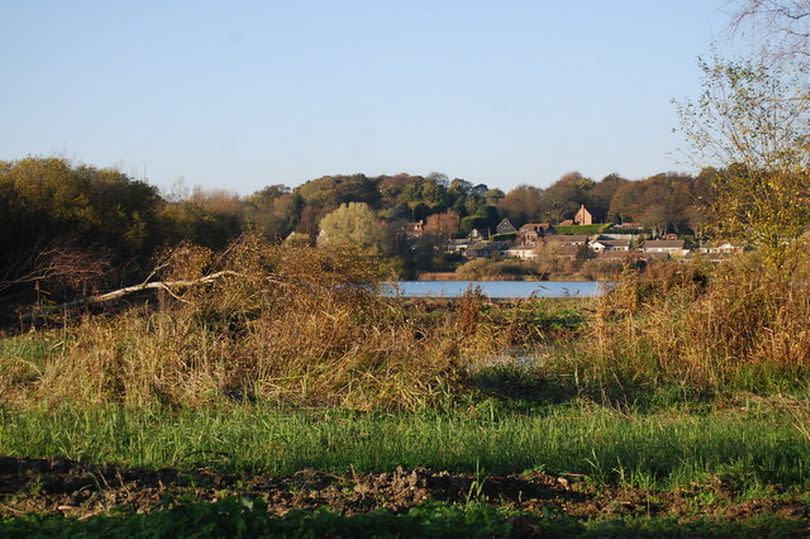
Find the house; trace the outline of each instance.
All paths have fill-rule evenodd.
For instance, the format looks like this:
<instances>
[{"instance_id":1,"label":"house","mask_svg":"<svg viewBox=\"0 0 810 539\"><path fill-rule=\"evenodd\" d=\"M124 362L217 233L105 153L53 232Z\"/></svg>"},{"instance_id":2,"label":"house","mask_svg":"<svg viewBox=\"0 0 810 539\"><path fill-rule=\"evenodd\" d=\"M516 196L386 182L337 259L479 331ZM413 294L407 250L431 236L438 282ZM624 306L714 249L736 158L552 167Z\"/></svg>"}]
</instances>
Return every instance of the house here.
<instances>
[{"instance_id":1,"label":"house","mask_svg":"<svg viewBox=\"0 0 810 539\"><path fill-rule=\"evenodd\" d=\"M707 258L711 262L720 262L732 258L734 254L743 252L743 248L732 244L728 241L723 243L714 243L709 245L705 245L698 248L697 252Z\"/></svg>"},{"instance_id":2,"label":"house","mask_svg":"<svg viewBox=\"0 0 810 539\"><path fill-rule=\"evenodd\" d=\"M729 242L725 242L721 244L716 243L702 246L698 248L698 252L705 254L732 254L737 253L742 251L742 248L734 245Z\"/></svg>"},{"instance_id":3,"label":"house","mask_svg":"<svg viewBox=\"0 0 810 539\"><path fill-rule=\"evenodd\" d=\"M469 239L451 239L448 243L446 247L447 252L452 253L463 253L468 247L474 243L474 241Z\"/></svg>"},{"instance_id":4,"label":"house","mask_svg":"<svg viewBox=\"0 0 810 539\"><path fill-rule=\"evenodd\" d=\"M517 230L507 218L505 218L496 226L496 235L516 234Z\"/></svg>"},{"instance_id":5,"label":"house","mask_svg":"<svg viewBox=\"0 0 810 539\"><path fill-rule=\"evenodd\" d=\"M608 239L604 240L601 240L607 251L622 251L626 252L630 250L631 240L627 239Z\"/></svg>"},{"instance_id":6,"label":"house","mask_svg":"<svg viewBox=\"0 0 810 539\"><path fill-rule=\"evenodd\" d=\"M652 252L648 253L643 253L643 260L648 263L655 261L664 261L670 259L670 254L666 252Z\"/></svg>"},{"instance_id":7,"label":"house","mask_svg":"<svg viewBox=\"0 0 810 539\"><path fill-rule=\"evenodd\" d=\"M606 251L599 252L597 258L601 260L616 260L628 262L635 261L641 258L641 254L637 251L605 250Z\"/></svg>"},{"instance_id":8,"label":"house","mask_svg":"<svg viewBox=\"0 0 810 539\"><path fill-rule=\"evenodd\" d=\"M550 225L547 223L529 223L522 226L518 231L518 237L520 245L532 245L536 244L538 240L550 233L551 229Z\"/></svg>"},{"instance_id":9,"label":"house","mask_svg":"<svg viewBox=\"0 0 810 539\"><path fill-rule=\"evenodd\" d=\"M631 242L638 240L640 236L638 234L610 233L603 233L598 236L598 240L626 240Z\"/></svg>"},{"instance_id":10,"label":"house","mask_svg":"<svg viewBox=\"0 0 810 539\"><path fill-rule=\"evenodd\" d=\"M423 220L412 222L407 222L404 227L405 231L406 237L411 238L418 238L422 236L424 231L424 227L425 221Z\"/></svg>"},{"instance_id":11,"label":"house","mask_svg":"<svg viewBox=\"0 0 810 539\"><path fill-rule=\"evenodd\" d=\"M561 259L575 260L580 252L581 246L570 244L563 244L555 242L553 244L549 243L550 248L547 253Z\"/></svg>"},{"instance_id":12,"label":"house","mask_svg":"<svg viewBox=\"0 0 810 539\"><path fill-rule=\"evenodd\" d=\"M593 251L599 253L607 250L606 240L596 240L590 243L589 243L588 247Z\"/></svg>"},{"instance_id":13,"label":"house","mask_svg":"<svg viewBox=\"0 0 810 539\"><path fill-rule=\"evenodd\" d=\"M477 242L470 245L464 252L464 256L471 259L474 258L486 258L496 254L501 254L507 247L509 243L505 242L493 241L495 242Z\"/></svg>"},{"instance_id":14,"label":"house","mask_svg":"<svg viewBox=\"0 0 810 539\"><path fill-rule=\"evenodd\" d=\"M505 251L505 254L510 257L518 258L526 260L533 260L538 258L538 253L535 251L535 246L523 245L510 248Z\"/></svg>"},{"instance_id":15,"label":"house","mask_svg":"<svg viewBox=\"0 0 810 539\"><path fill-rule=\"evenodd\" d=\"M558 226L572 226L574 223L574 221L569 219L568 220L564 220L559 223Z\"/></svg>"},{"instance_id":16,"label":"house","mask_svg":"<svg viewBox=\"0 0 810 539\"><path fill-rule=\"evenodd\" d=\"M563 245L573 245L577 246L586 245L589 241L590 237L587 235L555 235L549 237L546 241L553 242L557 242Z\"/></svg>"},{"instance_id":17,"label":"house","mask_svg":"<svg viewBox=\"0 0 810 539\"><path fill-rule=\"evenodd\" d=\"M689 250L685 249L685 240L646 240L640 249L646 254L664 254L678 256L683 256L687 254Z\"/></svg>"},{"instance_id":18,"label":"house","mask_svg":"<svg viewBox=\"0 0 810 539\"><path fill-rule=\"evenodd\" d=\"M482 231L474 227L470 232L468 236L469 240L477 241L484 240L488 238L488 231Z\"/></svg>"},{"instance_id":19,"label":"house","mask_svg":"<svg viewBox=\"0 0 810 539\"><path fill-rule=\"evenodd\" d=\"M581 205L580 209L576 213L574 218L574 222L578 225L592 225L593 221L592 214L586 209L584 205Z\"/></svg>"},{"instance_id":20,"label":"house","mask_svg":"<svg viewBox=\"0 0 810 539\"><path fill-rule=\"evenodd\" d=\"M595 252L612 251L621 251L626 252L630 250L630 240L619 240L597 239L589 244L589 248Z\"/></svg>"}]
</instances>

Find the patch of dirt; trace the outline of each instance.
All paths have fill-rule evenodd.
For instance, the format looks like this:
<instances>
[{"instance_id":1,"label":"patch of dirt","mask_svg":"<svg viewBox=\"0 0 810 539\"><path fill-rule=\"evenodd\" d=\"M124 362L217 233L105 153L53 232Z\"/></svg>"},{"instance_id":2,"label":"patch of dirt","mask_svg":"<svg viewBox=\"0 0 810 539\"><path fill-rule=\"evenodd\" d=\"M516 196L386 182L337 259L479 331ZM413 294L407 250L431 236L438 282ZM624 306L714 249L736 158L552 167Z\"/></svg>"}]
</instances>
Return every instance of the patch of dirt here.
<instances>
[{"instance_id":1,"label":"patch of dirt","mask_svg":"<svg viewBox=\"0 0 810 539\"><path fill-rule=\"evenodd\" d=\"M32 459L0 457L0 518L32 512L56 512L81 518L117 510L145 512L157 509L176 496L189 496L202 501L215 501L227 496L246 495L265 499L271 512L281 515L292 509L313 509L326 506L347 515L383 508L400 513L427 501L462 502L472 499L522 510L561 513L580 518L600 518L639 515L670 515L683 520L692 520L702 516L740 519L761 514L773 514L810 521L810 506L781 496L762 500L736 502L733 491L718 480L680 490L661 492L623 487L597 487L580 477L552 475L540 472L481 476L422 468L406 469L400 467L391 472L376 474L354 473L339 475L313 470L305 470L289 476L244 476L207 471L183 472L172 469L148 471L106 466L93 466L63 459Z\"/></svg>"}]
</instances>

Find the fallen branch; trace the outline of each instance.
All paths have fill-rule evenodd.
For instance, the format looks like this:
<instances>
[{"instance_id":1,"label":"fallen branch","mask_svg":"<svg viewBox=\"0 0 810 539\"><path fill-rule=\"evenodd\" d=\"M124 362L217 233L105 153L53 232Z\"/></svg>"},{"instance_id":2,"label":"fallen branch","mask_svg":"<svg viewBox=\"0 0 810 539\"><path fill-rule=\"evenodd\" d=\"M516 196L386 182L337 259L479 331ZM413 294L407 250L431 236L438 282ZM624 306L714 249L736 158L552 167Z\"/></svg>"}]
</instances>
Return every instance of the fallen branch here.
<instances>
[{"instance_id":1,"label":"fallen branch","mask_svg":"<svg viewBox=\"0 0 810 539\"><path fill-rule=\"evenodd\" d=\"M239 272L224 270L193 280L159 281L145 282L101 294L35 310L28 314L28 317L32 317L40 313L71 308L80 306L98 304L118 299L134 293L152 289L159 289L164 290L177 299L183 301L180 297L176 295L176 291L203 284L210 283L224 276L239 276Z\"/></svg>"}]
</instances>

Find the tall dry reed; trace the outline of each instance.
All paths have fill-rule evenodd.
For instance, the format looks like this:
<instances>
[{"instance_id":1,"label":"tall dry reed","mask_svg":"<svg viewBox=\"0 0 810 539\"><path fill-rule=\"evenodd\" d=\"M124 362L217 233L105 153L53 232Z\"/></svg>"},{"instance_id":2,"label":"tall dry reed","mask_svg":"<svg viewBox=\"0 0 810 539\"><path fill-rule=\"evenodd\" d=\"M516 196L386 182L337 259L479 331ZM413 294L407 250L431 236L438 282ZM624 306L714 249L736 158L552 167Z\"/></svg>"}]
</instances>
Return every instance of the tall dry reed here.
<instances>
[{"instance_id":1,"label":"tall dry reed","mask_svg":"<svg viewBox=\"0 0 810 539\"><path fill-rule=\"evenodd\" d=\"M687 384L697 388L716 389L730 384L736 387L761 387L773 380L795 386L806 382L810 367L810 284L799 271L789 278L771 275L751 256L714 267L700 262L659 264L642 273L628 273L622 278L613 292L604 297L575 352L581 359L579 366L584 377L593 383L615 385L627 384L655 386L662 384Z\"/></svg>"}]
</instances>

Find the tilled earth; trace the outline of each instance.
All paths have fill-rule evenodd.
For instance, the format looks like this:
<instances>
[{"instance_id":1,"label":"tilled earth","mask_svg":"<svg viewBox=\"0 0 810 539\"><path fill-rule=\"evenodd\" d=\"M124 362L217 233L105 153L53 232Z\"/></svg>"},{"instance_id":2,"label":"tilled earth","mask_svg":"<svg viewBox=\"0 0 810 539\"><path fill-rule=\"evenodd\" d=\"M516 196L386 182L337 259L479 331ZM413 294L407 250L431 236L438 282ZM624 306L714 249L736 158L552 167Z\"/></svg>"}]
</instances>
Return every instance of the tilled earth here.
<instances>
[{"instance_id":1,"label":"tilled earth","mask_svg":"<svg viewBox=\"0 0 810 539\"><path fill-rule=\"evenodd\" d=\"M702 517L740 519L762 514L776 515L810 522L810 506L800 500L777 494L767 499L740 501L733 486L718 479L667 492L623 487L598 487L578 476L556 476L540 472L506 475L480 475L431 470L426 468L402 469L378 474L356 473L336 475L314 470L305 470L289 476L239 475L202 470L186 472L171 469L149 471L90 465L63 459L33 459L0 457L0 518L35 512L56 512L80 518L121 510L144 512L159 509L168 500L181 496L203 501L214 501L232 495L259 497L266 501L270 511L280 515L292 509L312 509L324 507L349 515L381 508L399 512L432 500L453 503L472 499L528 511L563 513L574 517L605 518L639 515L669 515L686 521Z\"/></svg>"}]
</instances>

